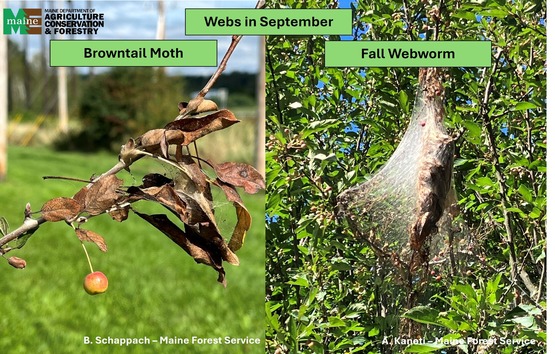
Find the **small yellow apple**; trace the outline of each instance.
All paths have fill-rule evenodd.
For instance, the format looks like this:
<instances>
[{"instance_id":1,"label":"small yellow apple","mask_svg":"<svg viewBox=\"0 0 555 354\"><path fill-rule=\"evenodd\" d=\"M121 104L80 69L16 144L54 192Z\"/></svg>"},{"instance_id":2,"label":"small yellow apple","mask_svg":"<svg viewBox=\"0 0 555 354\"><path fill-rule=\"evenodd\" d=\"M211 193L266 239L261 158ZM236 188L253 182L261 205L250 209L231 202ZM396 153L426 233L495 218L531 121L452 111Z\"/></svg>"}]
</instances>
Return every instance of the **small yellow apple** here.
<instances>
[{"instance_id":1,"label":"small yellow apple","mask_svg":"<svg viewBox=\"0 0 555 354\"><path fill-rule=\"evenodd\" d=\"M91 273L86 276L83 285L85 290L88 294L93 295L104 293L108 287L108 280L105 274L101 272L98 271Z\"/></svg>"}]
</instances>

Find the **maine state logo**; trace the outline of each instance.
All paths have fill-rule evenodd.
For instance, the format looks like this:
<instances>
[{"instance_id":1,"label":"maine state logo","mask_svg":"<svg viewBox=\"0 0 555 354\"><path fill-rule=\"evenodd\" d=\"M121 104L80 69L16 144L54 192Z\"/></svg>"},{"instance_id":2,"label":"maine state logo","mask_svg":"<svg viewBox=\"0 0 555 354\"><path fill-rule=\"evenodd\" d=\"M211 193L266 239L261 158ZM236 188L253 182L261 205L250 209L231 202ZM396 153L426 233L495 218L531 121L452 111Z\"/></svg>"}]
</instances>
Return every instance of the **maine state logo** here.
<instances>
[{"instance_id":1,"label":"maine state logo","mask_svg":"<svg viewBox=\"0 0 555 354\"><path fill-rule=\"evenodd\" d=\"M28 8L18 9L15 14L10 8L5 8L3 11L3 34L7 35L14 34L42 34L42 9Z\"/></svg>"}]
</instances>

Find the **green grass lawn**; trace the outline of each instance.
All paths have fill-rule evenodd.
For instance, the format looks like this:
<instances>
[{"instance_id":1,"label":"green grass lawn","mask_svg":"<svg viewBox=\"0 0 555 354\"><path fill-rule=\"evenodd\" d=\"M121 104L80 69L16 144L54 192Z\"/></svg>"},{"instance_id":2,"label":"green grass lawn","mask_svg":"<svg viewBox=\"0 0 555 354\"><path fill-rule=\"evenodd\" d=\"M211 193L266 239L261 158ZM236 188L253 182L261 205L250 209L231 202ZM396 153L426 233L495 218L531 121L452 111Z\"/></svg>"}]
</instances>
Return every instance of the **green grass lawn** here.
<instances>
[{"instance_id":1,"label":"green grass lawn","mask_svg":"<svg viewBox=\"0 0 555 354\"><path fill-rule=\"evenodd\" d=\"M216 281L217 273L211 268L197 263L169 239L144 221L131 213L128 220L119 224L106 215L93 218L84 227L95 231L105 237L109 252L102 254L94 244L87 245L95 270L103 271L109 277L109 289L105 294L90 296L83 290L82 282L89 269L80 242L64 222L43 224L22 249L11 252L5 256L17 255L28 262L25 270L14 269L0 259L0 353L248 353L264 353L264 197L261 193L255 196L242 194L253 218L253 226L247 235L244 247L237 252L242 264L237 267L225 264L228 286L224 287ZM73 153L61 153L42 148L9 147L8 181L0 183L0 214L8 220L12 229L21 224L25 203L30 202L33 211L37 211L49 199L60 196L71 196L82 187L83 183L60 180L41 180L44 175L70 176L87 179L106 170L116 162L117 157L106 153L89 155ZM160 337L203 338L248 337L260 339L260 345L158 344L128 346L83 344L85 335L94 341L96 337L148 338L157 341ZM155 169L162 173L172 173L167 168L143 159L132 166L132 175L124 171L117 175L128 184L139 184L143 175ZM219 205L215 212L231 224L223 232L232 230L235 214L233 205ZM145 201L136 208L151 208Z\"/></svg>"}]
</instances>

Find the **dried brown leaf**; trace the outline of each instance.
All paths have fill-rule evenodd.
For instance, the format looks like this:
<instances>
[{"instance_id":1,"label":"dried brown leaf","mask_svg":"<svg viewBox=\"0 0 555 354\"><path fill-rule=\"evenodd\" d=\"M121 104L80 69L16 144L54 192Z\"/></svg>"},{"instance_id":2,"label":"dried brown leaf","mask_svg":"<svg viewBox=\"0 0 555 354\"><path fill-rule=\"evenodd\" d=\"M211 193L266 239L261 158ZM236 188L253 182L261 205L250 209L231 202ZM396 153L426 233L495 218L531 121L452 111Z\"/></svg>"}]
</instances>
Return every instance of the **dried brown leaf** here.
<instances>
[{"instance_id":1,"label":"dried brown leaf","mask_svg":"<svg viewBox=\"0 0 555 354\"><path fill-rule=\"evenodd\" d=\"M73 199L80 205L81 209L85 209L85 198L88 192L89 188L86 186L82 188L73 196Z\"/></svg>"},{"instance_id":2,"label":"dried brown leaf","mask_svg":"<svg viewBox=\"0 0 555 354\"><path fill-rule=\"evenodd\" d=\"M209 190L208 178L197 163L192 159L190 155L184 155L178 163L181 171L184 172L185 176L181 176L188 178L193 184L187 189L194 190L199 190L204 191L208 189Z\"/></svg>"},{"instance_id":3,"label":"dried brown leaf","mask_svg":"<svg viewBox=\"0 0 555 354\"><path fill-rule=\"evenodd\" d=\"M122 145L119 156L119 160L125 163L127 171L129 166L134 162L144 156L141 153L136 147L135 141L133 139L129 139L127 143L123 145Z\"/></svg>"},{"instance_id":4,"label":"dried brown leaf","mask_svg":"<svg viewBox=\"0 0 555 354\"><path fill-rule=\"evenodd\" d=\"M244 205L240 196L237 192L234 187L218 179L214 183L223 190L228 200L232 202L236 209L237 223L235 226L233 233L228 243L228 246L231 251L235 252L241 248L244 243L246 232L250 229L252 222L252 218L245 205Z\"/></svg>"},{"instance_id":5,"label":"dried brown leaf","mask_svg":"<svg viewBox=\"0 0 555 354\"><path fill-rule=\"evenodd\" d=\"M147 132L138 138L136 142L138 147L139 146L146 151L155 154L161 154L161 144L164 138L167 144L171 144L184 145L185 137L184 133L178 130L153 129Z\"/></svg>"},{"instance_id":6,"label":"dried brown leaf","mask_svg":"<svg viewBox=\"0 0 555 354\"><path fill-rule=\"evenodd\" d=\"M44 204L41 210L42 216L45 220L53 222L60 221L70 221L76 217L82 210L81 205L73 199L64 197L59 197L50 200Z\"/></svg>"},{"instance_id":7,"label":"dried brown leaf","mask_svg":"<svg viewBox=\"0 0 555 354\"><path fill-rule=\"evenodd\" d=\"M120 222L127 220L129 211L129 206L127 206L125 207L116 209L109 212L109 213L113 220Z\"/></svg>"},{"instance_id":8,"label":"dried brown leaf","mask_svg":"<svg viewBox=\"0 0 555 354\"><path fill-rule=\"evenodd\" d=\"M227 162L220 164L212 164L213 167L220 180L237 187L243 187L247 193L252 194L256 193L261 189L265 189L265 183L261 174L253 167L245 163Z\"/></svg>"},{"instance_id":9,"label":"dried brown leaf","mask_svg":"<svg viewBox=\"0 0 555 354\"><path fill-rule=\"evenodd\" d=\"M235 209L236 207L237 222L232 235L228 244L228 246L234 253L238 250L243 246L247 231L250 229L252 222L252 218L250 214L244 205L239 203L234 203Z\"/></svg>"},{"instance_id":10,"label":"dried brown leaf","mask_svg":"<svg viewBox=\"0 0 555 354\"><path fill-rule=\"evenodd\" d=\"M177 194L187 207L188 220L187 224L192 225L205 222L209 222L215 219L208 200L199 193L185 194L183 192L176 190Z\"/></svg>"},{"instance_id":11,"label":"dried brown leaf","mask_svg":"<svg viewBox=\"0 0 555 354\"><path fill-rule=\"evenodd\" d=\"M191 214L191 210L176 192L170 184L166 184L160 187L152 187L146 188L130 187L127 192L131 194L131 200L136 200L141 199L155 201L159 203L167 208L180 218L183 223L193 224L197 221L191 219L196 216ZM200 219L206 220L206 216Z\"/></svg>"},{"instance_id":12,"label":"dried brown leaf","mask_svg":"<svg viewBox=\"0 0 555 354\"><path fill-rule=\"evenodd\" d=\"M213 208L213 200L209 183L207 181L207 177L197 164L187 154L179 164L181 173L174 178L175 190L179 196L185 203L190 211L191 219L190 224L201 222L209 221L216 224Z\"/></svg>"},{"instance_id":13,"label":"dried brown leaf","mask_svg":"<svg viewBox=\"0 0 555 354\"><path fill-rule=\"evenodd\" d=\"M192 115L212 111L218 110L218 107L214 101L204 99L204 97L197 97L188 102L181 102L178 106L180 113L186 117Z\"/></svg>"},{"instance_id":14,"label":"dried brown leaf","mask_svg":"<svg viewBox=\"0 0 555 354\"><path fill-rule=\"evenodd\" d=\"M224 260L229 263L233 265L239 265L239 260L232 250L228 247L215 224L209 223L204 223L199 225L199 235L205 240L218 249L219 253Z\"/></svg>"},{"instance_id":15,"label":"dried brown leaf","mask_svg":"<svg viewBox=\"0 0 555 354\"><path fill-rule=\"evenodd\" d=\"M112 206L116 204L120 196L117 192L118 188L123 184L123 181L114 175L106 175L93 183L86 193L84 198L85 210L92 215L97 215L109 210Z\"/></svg>"},{"instance_id":16,"label":"dried brown leaf","mask_svg":"<svg viewBox=\"0 0 555 354\"><path fill-rule=\"evenodd\" d=\"M160 187L166 184L170 184L173 183L173 180L166 177L160 174L156 173L146 174L142 179L142 183L144 183L139 187L141 188L156 187Z\"/></svg>"},{"instance_id":17,"label":"dried brown leaf","mask_svg":"<svg viewBox=\"0 0 555 354\"><path fill-rule=\"evenodd\" d=\"M74 230L77 236L81 241L86 242L91 242L95 243L102 252L106 252L107 250L107 246L102 236L94 232L94 231L82 229L79 228Z\"/></svg>"},{"instance_id":18,"label":"dried brown leaf","mask_svg":"<svg viewBox=\"0 0 555 354\"><path fill-rule=\"evenodd\" d=\"M162 214L151 215L145 214L135 211L136 214L158 229L189 254L198 263L208 265L215 269L219 274L218 281L226 286L225 271L222 264L222 257L218 249L201 237L195 229L185 224L185 232L181 229L170 220L166 215Z\"/></svg>"},{"instance_id":19,"label":"dried brown leaf","mask_svg":"<svg viewBox=\"0 0 555 354\"><path fill-rule=\"evenodd\" d=\"M187 145L200 138L215 131L221 130L239 122L232 112L224 109L200 118L195 118L193 117L172 121L164 127L169 131L179 131L183 132L184 141L180 145ZM178 143L173 143L167 137L168 143L173 144L180 144Z\"/></svg>"},{"instance_id":20,"label":"dried brown leaf","mask_svg":"<svg viewBox=\"0 0 555 354\"><path fill-rule=\"evenodd\" d=\"M193 113L196 114L208 112L212 111L216 111L219 109L218 108L217 104L213 101L205 99L202 100L202 101Z\"/></svg>"}]
</instances>

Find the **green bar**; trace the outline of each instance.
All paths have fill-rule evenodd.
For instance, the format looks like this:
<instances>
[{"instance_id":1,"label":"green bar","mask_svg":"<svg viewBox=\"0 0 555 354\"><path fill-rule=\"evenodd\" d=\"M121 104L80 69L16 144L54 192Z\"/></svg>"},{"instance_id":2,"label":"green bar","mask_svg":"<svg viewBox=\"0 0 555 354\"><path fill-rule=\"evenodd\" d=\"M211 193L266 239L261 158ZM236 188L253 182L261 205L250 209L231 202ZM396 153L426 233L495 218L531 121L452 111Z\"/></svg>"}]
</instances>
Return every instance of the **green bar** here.
<instances>
[{"instance_id":1,"label":"green bar","mask_svg":"<svg viewBox=\"0 0 555 354\"><path fill-rule=\"evenodd\" d=\"M192 35L352 35L352 11L348 9L185 9L185 35Z\"/></svg>"},{"instance_id":2,"label":"green bar","mask_svg":"<svg viewBox=\"0 0 555 354\"><path fill-rule=\"evenodd\" d=\"M330 41L325 43L325 66L330 67L491 67L491 41L485 41Z\"/></svg>"},{"instance_id":3,"label":"green bar","mask_svg":"<svg viewBox=\"0 0 555 354\"><path fill-rule=\"evenodd\" d=\"M217 67L217 40L211 40L50 40L50 66L55 67L61 66L70 67L78 66L83 67L145 66L150 67Z\"/></svg>"}]
</instances>

